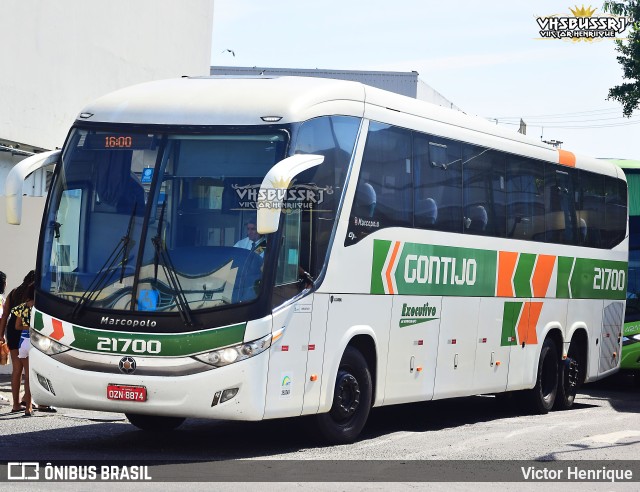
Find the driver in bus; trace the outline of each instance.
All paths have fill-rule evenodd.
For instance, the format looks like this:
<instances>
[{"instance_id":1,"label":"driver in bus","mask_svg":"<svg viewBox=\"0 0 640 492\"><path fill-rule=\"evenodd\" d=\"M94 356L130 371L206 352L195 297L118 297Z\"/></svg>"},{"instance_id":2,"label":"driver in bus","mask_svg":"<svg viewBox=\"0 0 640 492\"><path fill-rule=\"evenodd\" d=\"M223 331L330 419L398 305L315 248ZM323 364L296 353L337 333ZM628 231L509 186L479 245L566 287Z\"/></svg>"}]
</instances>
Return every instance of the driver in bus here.
<instances>
[{"instance_id":1,"label":"driver in bus","mask_svg":"<svg viewBox=\"0 0 640 492\"><path fill-rule=\"evenodd\" d=\"M236 247L246 249L254 252L263 257L266 245L265 240L257 231L256 220L249 220L246 224L247 237L240 240L233 245Z\"/></svg>"}]
</instances>

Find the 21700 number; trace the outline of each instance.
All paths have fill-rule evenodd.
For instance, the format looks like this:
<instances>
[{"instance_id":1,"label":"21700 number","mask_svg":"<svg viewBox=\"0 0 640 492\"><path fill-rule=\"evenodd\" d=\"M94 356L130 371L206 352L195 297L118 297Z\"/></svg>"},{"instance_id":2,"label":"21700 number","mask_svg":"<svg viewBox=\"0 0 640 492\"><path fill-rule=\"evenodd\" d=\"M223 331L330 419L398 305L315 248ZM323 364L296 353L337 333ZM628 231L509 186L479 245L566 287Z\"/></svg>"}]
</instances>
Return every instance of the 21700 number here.
<instances>
[{"instance_id":1,"label":"21700 number","mask_svg":"<svg viewBox=\"0 0 640 492\"><path fill-rule=\"evenodd\" d=\"M623 291L625 288L625 271L607 268L594 267L594 271L593 290L606 290Z\"/></svg>"},{"instance_id":2,"label":"21700 number","mask_svg":"<svg viewBox=\"0 0 640 492\"><path fill-rule=\"evenodd\" d=\"M161 342L157 340L127 339L100 337L98 337L97 350L108 352L118 352L123 353L132 352L138 354L159 354L161 351Z\"/></svg>"}]
</instances>

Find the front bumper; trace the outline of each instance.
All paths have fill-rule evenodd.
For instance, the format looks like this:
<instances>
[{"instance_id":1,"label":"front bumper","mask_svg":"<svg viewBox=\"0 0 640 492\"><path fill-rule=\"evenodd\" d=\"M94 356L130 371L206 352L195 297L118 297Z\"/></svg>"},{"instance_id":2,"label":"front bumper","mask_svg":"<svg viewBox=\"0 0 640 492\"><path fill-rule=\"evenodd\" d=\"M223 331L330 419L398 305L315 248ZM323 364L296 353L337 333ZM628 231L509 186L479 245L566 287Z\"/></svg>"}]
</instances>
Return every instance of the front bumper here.
<instances>
[{"instance_id":1,"label":"front bumper","mask_svg":"<svg viewBox=\"0 0 640 492\"><path fill-rule=\"evenodd\" d=\"M269 350L251 358L226 366L188 375L162 376L107 373L77 369L64 364L32 347L29 354L31 390L34 400L43 405L54 405L60 407L123 413L134 413L167 416L238 420L261 420L264 414L266 385L268 372ZM110 400L106 397L108 384L143 386L147 389L147 401L141 402ZM238 387L238 393L226 402L213 404L215 393Z\"/></svg>"}]
</instances>

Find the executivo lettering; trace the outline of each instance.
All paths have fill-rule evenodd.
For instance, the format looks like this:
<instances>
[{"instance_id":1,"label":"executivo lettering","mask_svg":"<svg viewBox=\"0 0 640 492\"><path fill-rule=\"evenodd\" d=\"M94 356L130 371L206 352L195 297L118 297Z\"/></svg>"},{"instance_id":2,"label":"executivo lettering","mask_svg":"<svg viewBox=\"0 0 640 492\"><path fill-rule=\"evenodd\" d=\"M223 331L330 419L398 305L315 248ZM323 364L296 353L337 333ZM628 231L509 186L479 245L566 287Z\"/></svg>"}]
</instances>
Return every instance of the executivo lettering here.
<instances>
[{"instance_id":1,"label":"executivo lettering","mask_svg":"<svg viewBox=\"0 0 640 492\"><path fill-rule=\"evenodd\" d=\"M434 306L430 306L428 302L420 306L412 306L404 303L402 307L402 317L399 322L399 327L401 328L426 322L436 320L437 308Z\"/></svg>"}]
</instances>

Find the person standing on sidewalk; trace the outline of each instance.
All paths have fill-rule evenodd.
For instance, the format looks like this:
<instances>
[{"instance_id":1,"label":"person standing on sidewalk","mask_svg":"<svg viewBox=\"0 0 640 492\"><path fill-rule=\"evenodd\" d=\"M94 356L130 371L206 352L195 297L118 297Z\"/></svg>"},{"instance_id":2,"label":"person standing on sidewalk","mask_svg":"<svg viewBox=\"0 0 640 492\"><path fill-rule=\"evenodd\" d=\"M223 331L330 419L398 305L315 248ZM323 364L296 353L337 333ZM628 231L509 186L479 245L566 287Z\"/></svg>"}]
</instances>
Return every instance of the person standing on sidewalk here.
<instances>
[{"instance_id":1,"label":"person standing on sidewalk","mask_svg":"<svg viewBox=\"0 0 640 492\"><path fill-rule=\"evenodd\" d=\"M6 274L0 270L0 319L1 319L3 311L5 300L4 294L6 287ZM4 334L0 334L0 357L5 357L8 353L8 351L3 353L1 352L4 348L5 341L4 340ZM6 364L7 362L5 359L4 362L0 362L0 364Z\"/></svg>"},{"instance_id":2,"label":"person standing on sidewalk","mask_svg":"<svg viewBox=\"0 0 640 492\"><path fill-rule=\"evenodd\" d=\"M35 280L35 272L32 270L25 276L21 285L11 291L8 295L4 304L2 315L0 319L0 339L5 339L10 351L12 367L11 388L13 401L13 405L10 413L22 412L20 393L20 388L22 376L24 369L23 360L18 357L19 348L22 331L16 328L17 317L11 314L12 308L27 301L27 297L29 285L33 284Z\"/></svg>"},{"instance_id":3,"label":"person standing on sidewalk","mask_svg":"<svg viewBox=\"0 0 640 492\"><path fill-rule=\"evenodd\" d=\"M34 282L27 287L27 301L12 308L11 314L16 317L15 329L21 331L21 335L19 341L18 358L22 364L24 371L27 376L24 381L25 391L23 400L25 408L25 416L31 417L33 414L33 403L30 389L29 370L29 364L30 334L31 316L34 300Z\"/></svg>"}]
</instances>

